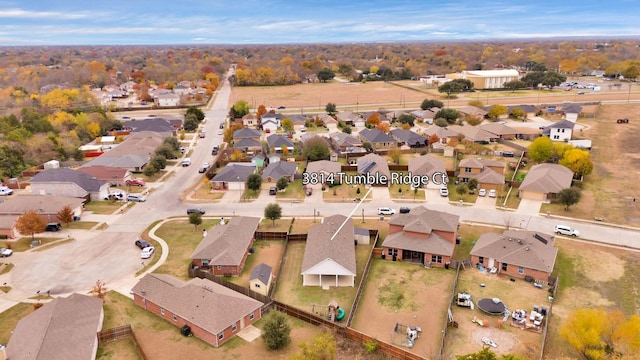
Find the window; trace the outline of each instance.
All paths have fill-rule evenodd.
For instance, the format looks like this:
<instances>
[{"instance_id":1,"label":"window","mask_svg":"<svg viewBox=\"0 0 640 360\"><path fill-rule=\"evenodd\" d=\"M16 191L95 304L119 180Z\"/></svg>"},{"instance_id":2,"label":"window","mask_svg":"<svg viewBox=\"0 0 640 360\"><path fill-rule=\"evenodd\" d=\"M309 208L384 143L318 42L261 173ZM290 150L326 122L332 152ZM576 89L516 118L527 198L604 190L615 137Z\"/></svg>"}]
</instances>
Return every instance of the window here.
<instances>
[{"instance_id":1,"label":"window","mask_svg":"<svg viewBox=\"0 0 640 360\"><path fill-rule=\"evenodd\" d=\"M260 288L261 287L260 284L256 283L255 286L256 288Z\"/></svg>"},{"instance_id":2,"label":"window","mask_svg":"<svg viewBox=\"0 0 640 360\"><path fill-rule=\"evenodd\" d=\"M165 314L165 310L166 309L162 308L160 310L161 315L164 315Z\"/></svg>"},{"instance_id":3,"label":"window","mask_svg":"<svg viewBox=\"0 0 640 360\"><path fill-rule=\"evenodd\" d=\"M432 255L432 260L430 260L434 263L442 263L442 256L436 255Z\"/></svg>"},{"instance_id":4,"label":"window","mask_svg":"<svg viewBox=\"0 0 640 360\"><path fill-rule=\"evenodd\" d=\"M202 266L205 267L209 265L209 260L207 259L203 259L202 262Z\"/></svg>"},{"instance_id":5,"label":"window","mask_svg":"<svg viewBox=\"0 0 640 360\"><path fill-rule=\"evenodd\" d=\"M520 266L518 268L518 274L524 274L524 267Z\"/></svg>"},{"instance_id":6,"label":"window","mask_svg":"<svg viewBox=\"0 0 640 360\"><path fill-rule=\"evenodd\" d=\"M393 249L389 248L388 251L388 255L391 255L389 256L393 255Z\"/></svg>"},{"instance_id":7,"label":"window","mask_svg":"<svg viewBox=\"0 0 640 360\"><path fill-rule=\"evenodd\" d=\"M393 255L396 256L398 255L398 249L393 249Z\"/></svg>"},{"instance_id":8,"label":"window","mask_svg":"<svg viewBox=\"0 0 640 360\"><path fill-rule=\"evenodd\" d=\"M480 264L484 264L484 257L480 257L479 256L478 261Z\"/></svg>"},{"instance_id":9,"label":"window","mask_svg":"<svg viewBox=\"0 0 640 360\"><path fill-rule=\"evenodd\" d=\"M252 312L249 316L250 321L251 320L254 320L254 315Z\"/></svg>"},{"instance_id":10,"label":"window","mask_svg":"<svg viewBox=\"0 0 640 360\"><path fill-rule=\"evenodd\" d=\"M218 333L218 340L220 340L224 339L224 333L220 333L219 335Z\"/></svg>"},{"instance_id":11,"label":"window","mask_svg":"<svg viewBox=\"0 0 640 360\"><path fill-rule=\"evenodd\" d=\"M471 168L469 167L465 167L464 171L467 173L470 173L471 172Z\"/></svg>"},{"instance_id":12,"label":"window","mask_svg":"<svg viewBox=\"0 0 640 360\"><path fill-rule=\"evenodd\" d=\"M553 138L555 139L559 139L559 135L554 135Z\"/></svg>"},{"instance_id":13,"label":"window","mask_svg":"<svg viewBox=\"0 0 640 360\"><path fill-rule=\"evenodd\" d=\"M468 183L469 182L469 178L462 178L462 183Z\"/></svg>"},{"instance_id":14,"label":"window","mask_svg":"<svg viewBox=\"0 0 640 360\"><path fill-rule=\"evenodd\" d=\"M177 316L174 312L173 316L173 320L176 321L177 321Z\"/></svg>"},{"instance_id":15,"label":"window","mask_svg":"<svg viewBox=\"0 0 640 360\"><path fill-rule=\"evenodd\" d=\"M502 271L507 271L508 264L506 263L502 263L502 267L501 265Z\"/></svg>"},{"instance_id":16,"label":"window","mask_svg":"<svg viewBox=\"0 0 640 360\"><path fill-rule=\"evenodd\" d=\"M222 266L220 265L218 265L216 266L217 270L222 270Z\"/></svg>"},{"instance_id":17,"label":"window","mask_svg":"<svg viewBox=\"0 0 640 360\"><path fill-rule=\"evenodd\" d=\"M235 323L233 324L232 325L231 327L233 333L234 332L237 330L237 326Z\"/></svg>"}]
</instances>

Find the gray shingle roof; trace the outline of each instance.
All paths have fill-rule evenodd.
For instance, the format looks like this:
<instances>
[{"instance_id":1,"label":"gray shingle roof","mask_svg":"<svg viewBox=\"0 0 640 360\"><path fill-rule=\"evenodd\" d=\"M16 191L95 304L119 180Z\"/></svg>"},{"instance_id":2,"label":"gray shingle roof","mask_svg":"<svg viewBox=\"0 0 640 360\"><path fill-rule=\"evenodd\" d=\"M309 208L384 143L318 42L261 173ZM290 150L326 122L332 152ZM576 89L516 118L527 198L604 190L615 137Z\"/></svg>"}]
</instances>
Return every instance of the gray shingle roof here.
<instances>
[{"instance_id":1,"label":"gray shingle roof","mask_svg":"<svg viewBox=\"0 0 640 360\"><path fill-rule=\"evenodd\" d=\"M256 279L266 285L268 284L270 279L272 275L272 267L264 263L261 263L253 268L249 279L250 281Z\"/></svg>"},{"instance_id":2,"label":"gray shingle roof","mask_svg":"<svg viewBox=\"0 0 640 360\"><path fill-rule=\"evenodd\" d=\"M428 175L431 179L433 174L437 172L441 173L446 174L446 169L444 161L438 157L428 155L424 155L419 157L409 159L408 167L408 171L415 175Z\"/></svg>"},{"instance_id":3,"label":"gray shingle roof","mask_svg":"<svg viewBox=\"0 0 640 360\"><path fill-rule=\"evenodd\" d=\"M96 332L101 329L103 309L101 299L75 293L65 298L58 297L21 319L14 330L7 346L7 359L61 360L80 360L91 359L93 355L93 349L97 342Z\"/></svg>"},{"instance_id":4,"label":"gray shingle roof","mask_svg":"<svg viewBox=\"0 0 640 360\"><path fill-rule=\"evenodd\" d=\"M251 148L261 148L262 144L258 141L254 139L250 138L243 138L236 141L235 139L234 142L233 147L238 149Z\"/></svg>"},{"instance_id":5,"label":"gray shingle roof","mask_svg":"<svg viewBox=\"0 0 640 360\"><path fill-rule=\"evenodd\" d=\"M243 164L230 163L213 177L210 181L219 182L245 182L248 176L256 171L256 166L253 164L247 163L247 165Z\"/></svg>"},{"instance_id":6,"label":"gray shingle roof","mask_svg":"<svg viewBox=\"0 0 640 360\"><path fill-rule=\"evenodd\" d=\"M329 217L324 218L322 223L314 226L310 230L308 234L301 270L303 274L310 269L319 263L327 259L331 259L355 275L356 275L356 267L353 220L341 215L334 215ZM336 233L336 232L344 222L346 224ZM335 234L333 240L331 239Z\"/></svg>"},{"instance_id":7,"label":"gray shingle roof","mask_svg":"<svg viewBox=\"0 0 640 360\"><path fill-rule=\"evenodd\" d=\"M297 166L296 163L287 162L283 161L279 161L274 163L270 163L265 169L262 176L263 179L269 178L278 180L282 177L289 177L295 174L297 170Z\"/></svg>"},{"instance_id":8,"label":"gray shingle roof","mask_svg":"<svg viewBox=\"0 0 640 360\"><path fill-rule=\"evenodd\" d=\"M369 173L373 175L377 173L387 176L388 180L390 177L390 172L388 164L386 159L379 155L372 153L370 153L358 159L357 168L359 174L364 174Z\"/></svg>"},{"instance_id":9,"label":"gray shingle roof","mask_svg":"<svg viewBox=\"0 0 640 360\"><path fill-rule=\"evenodd\" d=\"M409 145L425 145L427 139L421 136L416 133L409 130L399 129L391 129L391 135L405 142Z\"/></svg>"},{"instance_id":10,"label":"gray shingle roof","mask_svg":"<svg viewBox=\"0 0 640 360\"><path fill-rule=\"evenodd\" d=\"M493 233L486 233L481 235L474 246L471 251L471 255L493 258L502 263L543 271L548 273L552 273L555 263L558 249L554 247L554 236L531 231L506 230L503 234ZM546 244L539 239L546 240Z\"/></svg>"},{"instance_id":11,"label":"gray shingle roof","mask_svg":"<svg viewBox=\"0 0 640 360\"><path fill-rule=\"evenodd\" d=\"M258 301L206 279L195 278L187 282L183 282L168 275L160 274L146 274L132 289L133 293L175 314L212 334L216 335L244 317L260 308L263 304Z\"/></svg>"},{"instance_id":12,"label":"gray shingle roof","mask_svg":"<svg viewBox=\"0 0 640 360\"><path fill-rule=\"evenodd\" d=\"M256 138L260 138L261 134L260 131L253 129L247 128L243 128L238 130L234 131L233 136L233 140L237 139Z\"/></svg>"},{"instance_id":13,"label":"gray shingle roof","mask_svg":"<svg viewBox=\"0 0 640 360\"><path fill-rule=\"evenodd\" d=\"M527 174L519 189L521 191L530 191L548 194L549 193L558 193L559 191L570 187L573 179L573 172L569 169L561 165L555 164L548 164L546 163L533 166Z\"/></svg>"},{"instance_id":14,"label":"gray shingle roof","mask_svg":"<svg viewBox=\"0 0 640 360\"><path fill-rule=\"evenodd\" d=\"M37 173L31 180L31 184L44 183L75 183L87 192L98 192L101 186L107 182L99 180L92 176L83 172L66 168L56 168L54 169L50 169Z\"/></svg>"},{"instance_id":15,"label":"gray shingle roof","mask_svg":"<svg viewBox=\"0 0 640 360\"><path fill-rule=\"evenodd\" d=\"M392 143L396 142L395 139L386 133L377 129L364 129L359 132L360 136L364 138L371 143Z\"/></svg>"},{"instance_id":16,"label":"gray shingle roof","mask_svg":"<svg viewBox=\"0 0 640 360\"><path fill-rule=\"evenodd\" d=\"M39 211L44 214L57 214L60 210L66 206L70 206L73 210L79 207L83 204L84 200L80 198L74 198L61 196L43 195L21 195L17 196L14 196L5 201L0 203L0 214L21 214L27 211L34 210Z\"/></svg>"},{"instance_id":17,"label":"gray shingle roof","mask_svg":"<svg viewBox=\"0 0 640 360\"><path fill-rule=\"evenodd\" d=\"M341 164L338 162L334 162L327 160L317 160L319 161L308 162L307 165L306 172L311 173L321 173L319 172L327 173L331 173L335 174L341 171Z\"/></svg>"},{"instance_id":18,"label":"gray shingle roof","mask_svg":"<svg viewBox=\"0 0 640 360\"><path fill-rule=\"evenodd\" d=\"M235 217L230 219L228 223L224 225L218 225L209 231L207 235L200 243L191 255L191 259L208 259L211 266L220 265L225 265L236 266L240 265L246 253L249 246L253 240L255 233L261 218L251 217Z\"/></svg>"},{"instance_id":19,"label":"gray shingle roof","mask_svg":"<svg viewBox=\"0 0 640 360\"><path fill-rule=\"evenodd\" d=\"M389 224L407 226L413 227L417 225L425 229L436 230L449 232L453 232L457 230L459 223L459 216L450 214L449 213L428 209L423 206L419 206L412 209L409 214L396 214L389 220Z\"/></svg>"},{"instance_id":20,"label":"gray shingle roof","mask_svg":"<svg viewBox=\"0 0 640 360\"><path fill-rule=\"evenodd\" d=\"M285 135L277 134L273 134L267 137L268 148L269 147L270 148L274 147L279 148L283 146L291 147L295 146L294 145L293 141L286 136Z\"/></svg>"}]
</instances>

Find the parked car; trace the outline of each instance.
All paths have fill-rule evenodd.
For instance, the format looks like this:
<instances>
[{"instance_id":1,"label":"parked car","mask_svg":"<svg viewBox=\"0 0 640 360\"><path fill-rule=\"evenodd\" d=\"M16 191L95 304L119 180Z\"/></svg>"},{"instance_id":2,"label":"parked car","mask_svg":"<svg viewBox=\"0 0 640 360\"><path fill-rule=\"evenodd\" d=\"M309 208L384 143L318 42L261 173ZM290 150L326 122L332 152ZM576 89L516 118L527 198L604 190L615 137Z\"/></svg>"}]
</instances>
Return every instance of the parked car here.
<instances>
[{"instance_id":1,"label":"parked car","mask_svg":"<svg viewBox=\"0 0 640 360\"><path fill-rule=\"evenodd\" d=\"M145 240L143 239L138 239L135 241L135 245L142 250L143 249L149 247L151 247L151 244Z\"/></svg>"},{"instance_id":2,"label":"parked car","mask_svg":"<svg viewBox=\"0 0 640 360\"><path fill-rule=\"evenodd\" d=\"M556 225L553 231L557 234L566 235L575 237L579 237L580 235L579 231L570 227L566 225Z\"/></svg>"},{"instance_id":3,"label":"parked car","mask_svg":"<svg viewBox=\"0 0 640 360\"><path fill-rule=\"evenodd\" d=\"M189 158L185 158L184 160L183 158L182 165L183 167L187 167L190 166L191 162L191 159Z\"/></svg>"},{"instance_id":4,"label":"parked car","mask_svg":"<svg viewBox=\"0 0 640 360\"><path fill-rule=\"evenodd\" d=\"M397 212L394 209L386 207L379 207L377 211L378 215L393 215Z\"/></svg>"},{"instance_id":5,"label":"parked car","mask_svg":"<svg viewBox=\"0 0 640 360\"><path fill-rule=\"evenodd\" d=\"M488 196L491 198L496 198L496 196L497 194L495 189L490 189L488 193Z\"/></svg>"},{"instance_id":6,"label":"parked car","mask_svg":"<svg viewBox=\"0 0 640 360\"><path fill-rule=\"evenodd\" d=\"M220 129L224 129L224 123L220 123L219 128Z\"/></svg>"},{"instance_id":7,"label":"parked car","mask_svg":"<svg viewBox=\"0 0 640 360\"><path fill-rule=\"evenodd\" d=\"M1 186L0 189L0 196L6 196L11 195L13 194L13 190L5 186Z\"/></svg>"},{"instance_id":8,"label":"parked car","mask_svg":"<svg viewBox=\"0 0 640 360\"><path fill-rule=\"evenodd\" d=\"M269 191L269 195L276 195L277 193L277 187L270 187Z\"/></svg>"},{"instance_id":9,"label":"parked car","mask_svg":"<svg viewBox=\"0 0 640 360\"><path fill-rule=\"evenodd\" d=\"M6 248L0 248L0 257L8 257L12 255L13 251L13 250Z\"/></svg>"},{"instance_id":10,"label":"parked car","mask_svg":"<svg viewBox=\"0 0 640 360\"><path fill-rule=\"evenodd\" d=\"M200 132L199 135L200 138L205 138L206 135L205 132Z\"/></svg>"},{"instance_id":11,"label":"parked car","mask_svg":"<svg viewBox=\"0 0 640 360\"><path fill-rule=\"evenodd\" d=\"M218 130L218 134L217 132L218 135L223 135L223 130Z\"/></svg>"},{"instance_id":12,"label":"parked car","mask_svg":"<svg viewBox=\"0 0 640 360\"><path fill-rule=\"evenodd\" d=\"M480 189L478 193L478 196L482 197L486 196L487 192L486 193L486 189Z\"/></svg>"},{"instance_id":13,"label":"parked car","mask_svg":"<svg viewBox=\"0 0 640 360\"><path fill-rule=\"evenodd\" d=\"M127 186L137 186L141 187L146 185L146 182L141 178L133 178L135 179L130 179L125 182Z\"/></svg>"},{"instance_id":14,"label":"parked car","mask_svg":"<svg viewBox=\"0 0 640 360\"><path fill-rule=\"evenodd\" d=\"M448 194L448 189L447 187L443 187L441 188L440 189L440 195L443 197L448 197L449 193Z\"/></svg>"},{"instance_id":15,"label":"parked car","mask_svg":"<svg viewBox=\"0 0 640 360\"><path fill-rule=\"evenodd\" d=\"M403 214L410 213L411 209L408 207L400 207L399 212L401 214Z\"/></svg>"},{"instance_id":16,"label":"parked car","mask_svg":"<svg viewBox=\"0 0 640 360\"><path fill-rule=\"evenodd\" d=\"M142 259L146 259L150 258L153 254L155 249L151 246L142 248L140 256Z\"/></svg>"},{"instance_id":17,"label":"parked car","mask_svg":"<svg viewBox=\"0 0 640 360\"><path fill-rule=\"evenodd\" d=\"M61 224L59 223L48 223L45 228L45 231L56 232L61 230Z\"/></svg>"},{"instance_id":18,"label":"parked car","mask_svg":"<svg viewBox=\"0 0 640 360\"><path fill-rule=\"evenodd\" d=\"M215 145L212 150L212 155L217 155L217 154L219 150L219 146L217 145Z\"/></svg>"},{"instance_id":19,"label":"parked car","mask_svg":"<svg viewBox=\"0 0 640 360\"><path fill-rule=\"evenodd\" d=\"M126 196L127 195L123 192L115 192L108 194L105 198L105 200L124 200L124 199Z\"/></svg>"},{"instance_id":20,"label":"parked car","mask_svg":"<svg viewBox=\"0 0 640 360\"><path fill-rule=\"evenodd\" d=\"M187 209L187 215L194 213L201 213L199 214L203 215L205 214L205 210L201 208L191 208Z\"/></svg>"},{"instance_id":21,"label":"parked car","mask_svg":"<svg viewBox=\"0 0 640 360\"><path fill-rule=\"evenodd\" d=\"M205 173L207 171L207 167L202 167L200 168L199 168L198 172L201 173Z\"/></svg>"},{"instance_id":22,"label":"parked car","mask_svg":"<svg viewBox=\"0 0 640 360\"><path fill-rule=\"evenodd\" d=\"M302 126L300 129L301 132L306 132L307 128L306 130L306 127Z\"/></svg>"},{"instance_id":23,"label":"parked car","mask_svg":"<svg viewBox=\"0 0 640 360\"><path fill-rule=\"evenodd\" d=\"M281 105L280 107L279 105L277 109L280 110L286 109L286 107Z\"/></svg>"},{"instance_id":24,"label":"parked car","mask_svg":"<svg viewBox=\"0 0 640 360\"><path fill-rule=\"evenodd\" d=\"M142 195L134 194L128 194L127 197L127 201L140 202L144 202L146 201L146 197Z\"/></svg>"}]
</instances>

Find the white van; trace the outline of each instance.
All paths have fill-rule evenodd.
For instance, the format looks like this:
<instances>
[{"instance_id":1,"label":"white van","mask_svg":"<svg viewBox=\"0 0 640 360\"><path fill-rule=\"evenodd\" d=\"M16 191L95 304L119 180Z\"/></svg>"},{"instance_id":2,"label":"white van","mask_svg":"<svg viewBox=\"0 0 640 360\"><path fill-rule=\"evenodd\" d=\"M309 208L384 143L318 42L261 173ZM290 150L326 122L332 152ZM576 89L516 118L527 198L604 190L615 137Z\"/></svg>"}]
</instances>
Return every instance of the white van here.
<instances>
[{"instance_id":1,"label":"white van","mask_svg":"<svg viewBox=\"0 0 640 360\"><path fill-rule=\"evenodd\" d=\"M556 225L554 229L555 233L563 235L566 235L575 237L579 237L580 235L579 231L568 226L564 225Z\"/></svg>"},{"instance_id":2,"label":"white van","mask_svg":"<svg viewBox=\"0 0 640 360\"><path fill-rule=\"evenodd\" d=\"M187 167L190 166L191 162L191 159L189 158L185 158L184 160L183 158L182 165L183 167Z\"/></svg>"},{"instance_id":3,"label":"white van","mask_svg":"<svg viewBox=\"0 0 640 360\"><path fill-rule=\"evenodd\" d=\"M393 215L397 212L395 210L387 207L380 207L377 212L379 216L380 215Z\"/></svg>"}]
</instances>

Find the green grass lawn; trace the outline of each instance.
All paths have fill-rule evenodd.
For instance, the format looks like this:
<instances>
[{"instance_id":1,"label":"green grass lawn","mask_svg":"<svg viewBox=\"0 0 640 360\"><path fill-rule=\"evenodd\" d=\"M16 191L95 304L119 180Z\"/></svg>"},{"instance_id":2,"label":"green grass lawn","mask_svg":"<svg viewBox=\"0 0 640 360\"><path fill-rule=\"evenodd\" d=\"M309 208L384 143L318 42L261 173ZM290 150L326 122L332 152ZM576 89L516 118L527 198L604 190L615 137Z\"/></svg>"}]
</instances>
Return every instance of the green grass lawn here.
<instances>
[{"instance_id":1,"label":"green grass lawn","mask_svg":"<svg viewBox=\"0 0 640 360\"><path fill-rule=\"evenodd\" d=\"M11 336L12 332L15 328L19 320L34 311L34 304L28 303L19 303L1 313L0 314L0 344L7 344Z\"/></svg>"},{"instance_id":2,"label":"green grass lawn","mask_svg":"<svg viewBox=\"0 0 640 360\"><path fill-rule=\"evenodd\" d=\"M100 224L98 222L84 221L75 221L68 224L63 224L63 227L67 229L76 229L87 230L91 229L98 224Z\"/></svg>"},{"instance_id":3,"label":"green grass lawn","mask_svg":"<svg viewBox=\"0 0 640 360\"><path fill-rule=\"evenodd\" d=\"M31 243L34 239L30 237L23 237L12 243L11 248L14 252L22 252L31 249ZM42 237L38 237L34 240L39 242L39 246L45 245L62 239L64 238L60 237L54 238Z\"/></svg>"},{"instance_id":4,"label":"green grass lawn","mask_svg":"<svg viewBox=\"0 0 640 360\"><path fill-rule=\"evenodd\" d=\"M252 201L258 198L260 194L260 190L254 191L255 190L245 189L242 195L241 199L246 202L248 201Z\"/></svg>"},{"instance_id":5,"label":"green grass lawn","mask_svg":"<svg viewBox=\"0 0 640 360\"><path fill-rule=\"evenodd\" d=\"M124 204L123 202L111 201L92 201L85 204L84 209L85 212L92 212L95 214L111 214L119 208Z\"/></svg>"},{"instance_id":6,"label":"green grass lawn","mask_svg":"<svg viewBox=\"0 0 640 360\"><path fill-rule=\"evenodd\" d=\"M188 274L188 267L191 262L190 256L196 248L202 239L202 228L210 229L219 223L219 219L203 219L203 223L195 231L195 227L186 220L173 220L165 223L154 233L163 239L167 244L169 248L169 254L167 260L153 272L157 273L168 274L181 279L185 280L189 279ZM156 253L153 258L159 258L160 253ZM157 251L160 249L156 247Z\"/></svg>"},{"instance_id":7,"label":"green grass lawn","mask_svg":"<svg viewBox=\"0 0 640 360\"><path fill-rule=\"evenodd\" d=\"M404 182L399 184L397 183L392 183L389 188L390 195L392 199L403 199L418 200L425 201L425 193L424 189L412 189L410 184L405 184ZM406 175L408 173L403 171L400 176Z\"/></svg>"},{"instance_id":8,"label":"green grass lawn","mask_svg":"<svg viewBox=\"0 0 640 360\"><path fill-rule=\"evenodd\" d=\"M276 199L305 199L305 194L302 183L302 179L300 179L288 184L284 191L278 191L276 195Z\"/></svg>"},{"instance_id":9,"label":"green grass lawn","mask_svg":"<svg viewBox=\"0 0 640 360\"><path fill-rule=\"evenodd\" d=\"M291 225L292 219L290 218L281 218L283 219L278 219L274 221L269 219L262 219L257 230L261 231L282 232L288 232Z\"/></svg>"},{"instance_id":10,"label":"green grass lawn","mask_svg":"<svg viewBox=\"0 0 640 360\"><path fill-rule=\"evenodd\" d=\"M519 191L518 188L513 187L515 188L512 188L507 199L505 207L512 209L517 209L519 205L521 200L518 195ZM503 205L503 202L500 202L499 205ZM508 188L505 192L505 196L507 190L508 192Z\"/></svg>"}]
</instances>

